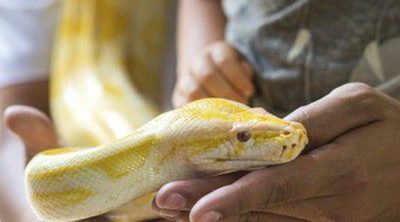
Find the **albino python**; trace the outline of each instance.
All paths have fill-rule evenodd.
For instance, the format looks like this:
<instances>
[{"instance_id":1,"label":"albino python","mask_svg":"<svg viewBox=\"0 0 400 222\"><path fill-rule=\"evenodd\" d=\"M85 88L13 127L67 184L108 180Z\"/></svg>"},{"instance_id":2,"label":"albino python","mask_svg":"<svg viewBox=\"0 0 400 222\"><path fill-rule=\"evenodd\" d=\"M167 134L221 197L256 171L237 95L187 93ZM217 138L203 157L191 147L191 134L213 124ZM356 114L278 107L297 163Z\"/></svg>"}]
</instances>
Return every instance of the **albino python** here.
<instances>
[{"instance_id":1,"label":"albino python","mask_svg":"<svg viewBox=\"0 0 400 222\"><path fill-rule=\"evenodd\" d=\"M28 165L26 171L26 186L29 200L39 218L43 220L62 221L68 221L81 219L105 213L126 203L153 192L166 183L177 180L202 176L207 176L240 170L257 168L270 165L284 163L294 159L301 151L307 143L306 129L299 123L285 121L269 114L261 114L242 104L223 99L203 99L188 104L182 108L167 112L155 118L126 137L119 140L96 147L84 149L80 148L72 148L56 149L45 151L36 156Z\"/></svg>"},{"instance_id":2,"label":"albino python","mask_svg":"<svg viewBox=\"0 0 400 222\"><path fill-rule=\"evenodd\" d=\"M151 210L151 201L156 190L164 183L179 179L210 175L286 162L296 157L307 142L306 132L300 124L292 123L271 116L254 113L252 109L237 103L219 99L202 100L156 117L160 110L145 95L155 95L159 89L156 73L163 47L168 0L64 0L52 60L51 89L51 113L59 135L67 147L94 147L90 148L68 148L51 150L38 154L28 165L26 171L26 186L28 198L38 217L43 220L60 221L77 220L105 213L105 217L114 222L130 222L157 217Z\"/></svg>"}]
</instances>

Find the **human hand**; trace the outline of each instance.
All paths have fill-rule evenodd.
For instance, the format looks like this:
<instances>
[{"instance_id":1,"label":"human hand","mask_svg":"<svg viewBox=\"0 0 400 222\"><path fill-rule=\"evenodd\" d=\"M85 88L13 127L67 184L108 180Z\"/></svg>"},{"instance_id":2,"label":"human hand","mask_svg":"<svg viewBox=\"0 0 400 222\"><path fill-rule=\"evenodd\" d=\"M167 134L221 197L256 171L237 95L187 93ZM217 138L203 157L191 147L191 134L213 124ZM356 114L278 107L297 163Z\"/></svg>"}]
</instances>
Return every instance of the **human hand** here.
<instances>
[{"instance_id":1,"label":"human hand","mask_svg":"<svg viewBox=\"0 0 400 222\"><path fill-rule=\"evenodd\" d=\"M4 111L4 121L8 128L16 134L22 141L25 147L26 158L27 162L36 154L47 149L59 147L61 146L58 140L53 124L48 116L42 112L34 108L26 106L15 105L8 108ZM16 222L21 221L20 214L31 211L31 209L25 207L27 203L22 205L17 203L15 203L3 196L0 196L0 203L12 212L5 215L1 215L4 221L14 221ZM95 218L86 220L84 222L95 222L106 221L99 218ZM12 186L17 183L21 183L22 182L10 180L4 185L8 186ZM21 179L24 177L16 177L14 179ZM29 221L33 221L35 219L30 217ZM0 186L0 191L3 189ZM13 208L19 208L17 209L11 209Z\"/></svg>"},{"instance_id":2,"label":"human hand","mask_svg":"<svg viewBox=\"0 0 400 222\"><path fill-rule=\"evenodd\" d=\"M298 221L302 219L313 221L396 221L400 216L400 151L400 103L393 99L363 84L353 83L338 88L325 97L292 113L287 119L302 122L308 130L310 143L305 153L290 163L258 170L245 174L231 174L208 179L198 179L174 182L166 185L160 189L154 202L154 210L170 220L213 221L263 221L271 219L273 221ZM256 219L248 217L258 211Z\"/></svg>"},{"instance_id":3,"label":"human hand","mask_svg":"<svg viewBox=\"0 0 400 222\"><path fill-rule=\"evenodd\" d=\"M240 56L234 48L224 41L220 41L212 44L207 47L196 57L191 65L187 68L185 68L179 73L173 96L173 103L175 107L180 107L189 102L199 99L209 97L219 97L234 100L243 103L247 103L249 98L254 94L254 87L252 81L252 70L250 65L244 60Z\"/></svg>"},{"instance_id":4,"label":"human hand","mask_svg":"<svg viewBox=\"0 0 400 222\"><path fill-rule=\"evenodd\" d=\"M14 150L24 148L23 144L19 143L19 139L7 131L3 130L2 140L0 148L0 153L6 155L1 157L0 172L0 202L0 221L37 221L25 197L23 187L24 182L23 167L24 161L29 159L36 153L42 150L56 145L54 141L55 136L49 120L46 115L33 108L22 106L12 106L5 110L2 123L16 133L25 144L25 152Z\"/></svg>"}]
</instances>

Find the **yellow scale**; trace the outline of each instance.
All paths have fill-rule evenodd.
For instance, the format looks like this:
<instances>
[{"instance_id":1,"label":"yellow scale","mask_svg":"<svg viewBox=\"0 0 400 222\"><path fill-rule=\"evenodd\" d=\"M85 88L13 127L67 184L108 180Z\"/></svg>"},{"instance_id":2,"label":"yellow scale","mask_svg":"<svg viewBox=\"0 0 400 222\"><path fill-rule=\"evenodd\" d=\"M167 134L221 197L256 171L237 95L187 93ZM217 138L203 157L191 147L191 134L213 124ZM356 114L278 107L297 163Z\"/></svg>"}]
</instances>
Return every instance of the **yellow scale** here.
<instances>
[{"instance_id":1,"label":"yellow scale","mask_svg":"<svg viewBox=\"0 0 400 222\"><path fill-rule=\"evenodd\" d=\"M166 26L170 1L166 0L64 0L53 54L51 84L51 100L52 116L60 136L67 146L96 146L125 136L158 114L160 110L155 104L159 101L161 91L160 76L165 45ZM109 218L114 221L130 221L155 218L149 207L152 196L144 197L144 202L140 201L133 203L108 214ZM88 195L87 191L79 190L74 190L67 199L79 201L78 197ZM109 168L108 173L116 176L124 172L114 172ZM61 192L59 195L68 195Z\"/></svg>"}]
</instances>

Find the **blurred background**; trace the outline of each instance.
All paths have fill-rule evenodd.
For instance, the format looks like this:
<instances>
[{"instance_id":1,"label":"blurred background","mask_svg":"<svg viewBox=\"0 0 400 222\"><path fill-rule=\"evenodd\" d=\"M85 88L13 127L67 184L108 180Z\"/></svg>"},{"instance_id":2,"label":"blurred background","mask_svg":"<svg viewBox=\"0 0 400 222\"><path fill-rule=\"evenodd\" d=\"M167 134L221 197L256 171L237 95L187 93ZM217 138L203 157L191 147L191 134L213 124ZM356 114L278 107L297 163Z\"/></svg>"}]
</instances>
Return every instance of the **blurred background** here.
<instances>
[{"instance_id":1,"label":"blurred background","mask_svg":"<svg viewBox=\"0 0 400 222\"><path fill-rule=\"evenodd\" d=\"M101 33L112 32L120 25L124 27L123 42L120 48L120 54L117 60L122 60L124 70L135 89L147 100L156 105L158 112L171 108L171 96L175 80L176 61L175 50L175 37L176 11L177 1L167 0L104 1L44 0L0 0L0 108L1 114L8 106L17 104L33 106L49 114L49 76L57 70L54 60L58 57L63 58L64 62L60 67L78 66L68 58L79 57L80 53L75 43L79 43L90 30L94 32L93 41L93 58L98 64L103 63L99 52L103 48L112 50L113 46L104 44L100 40ZM25 164L25 156L23 144L5 126L1 120L0 129L0 221L7 222L8 215L19 215L10 222L32 221L33 216L25 199L23 180L23 171ZM106 13L115 13L114 24L108 24L106 19L100 20ZM63 36L60 24L64 27L71 28L70 32L71 36ZM69 56L63 57L64 51L72 51ZM60 45L68 45L63 48L59 46L56 51L56 41ZM88 18L89 13L93 13L95 20ZM74 19L66 22L68 16ZM78 29L83 23L83 31ZM102 54L107 55L107 50ZM108 75L113 75L111 70Z\"/></svg>"}]
</instances>

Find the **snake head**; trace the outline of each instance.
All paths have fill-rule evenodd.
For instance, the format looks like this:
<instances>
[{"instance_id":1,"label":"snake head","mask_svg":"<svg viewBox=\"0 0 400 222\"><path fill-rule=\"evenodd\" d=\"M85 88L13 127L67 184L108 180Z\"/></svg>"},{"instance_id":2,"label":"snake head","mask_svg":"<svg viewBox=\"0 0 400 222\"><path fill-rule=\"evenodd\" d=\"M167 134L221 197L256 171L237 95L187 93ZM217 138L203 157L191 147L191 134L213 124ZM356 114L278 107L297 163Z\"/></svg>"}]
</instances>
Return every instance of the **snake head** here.
<instances>
[{"instance_id":1,"label":"snake head","mask_svg":"<svg viewBox=\"0 0 400 222\"><path fill-rule=\"evenodd\" d=\"M201 102L194 107L202 107L195 119L202 122L202 126L208 128L203 130L204 133L197 133L197 137L192 137L195 141L192 146L188 146L190 162L202 171L209 172L219 173L258 168L288 162L297 157L304 148L308 141L306 131L302 124L281 119L269 113L261 113L242 104L227 100L221 99L207 99L199 101Z\"/></svg>"}]
</instances>

